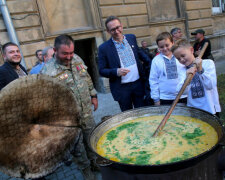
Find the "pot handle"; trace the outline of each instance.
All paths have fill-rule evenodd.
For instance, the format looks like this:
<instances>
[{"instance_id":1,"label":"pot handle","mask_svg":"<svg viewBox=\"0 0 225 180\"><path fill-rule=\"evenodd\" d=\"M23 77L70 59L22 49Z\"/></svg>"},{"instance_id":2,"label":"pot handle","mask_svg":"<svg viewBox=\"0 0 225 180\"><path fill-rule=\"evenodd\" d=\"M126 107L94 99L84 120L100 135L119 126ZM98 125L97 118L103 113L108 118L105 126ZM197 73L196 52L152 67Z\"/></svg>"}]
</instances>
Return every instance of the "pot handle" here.
<instances>
[{"instance_id":1,"label":"pot handle","mask_svg":"<svg viewBox=\"0 0 225 180\"><path fill-rule=\"evenodd\" d=\"M96 160L96 163L101 167L103 167L111 165L113 163L111 161L100 156L98 156Z\"/></svg>"},{"instance_id":2,"label":"pot handle","mask_svg":"<svg viewBox=\"0 0 225 180\"><path fill-rule=\"evenodd\" d=\"M215 115L214 116L215 118L221 126L222 128L223 136L220 142L219 141L219 145L224 146L225 146L225 126L219 118Z\"/></svg>"},{"instance_id":3,"label":"pot handle","mask_svg":"<svg viewBox=\"0 0 225 180\"><path fill-rule=\"evenodd\" d=\"M220 125L222 126L223 136L221 140L222 141L218 143L220 144L218 145L225 146L225 125Z\"/></svg>"}]
</instances>

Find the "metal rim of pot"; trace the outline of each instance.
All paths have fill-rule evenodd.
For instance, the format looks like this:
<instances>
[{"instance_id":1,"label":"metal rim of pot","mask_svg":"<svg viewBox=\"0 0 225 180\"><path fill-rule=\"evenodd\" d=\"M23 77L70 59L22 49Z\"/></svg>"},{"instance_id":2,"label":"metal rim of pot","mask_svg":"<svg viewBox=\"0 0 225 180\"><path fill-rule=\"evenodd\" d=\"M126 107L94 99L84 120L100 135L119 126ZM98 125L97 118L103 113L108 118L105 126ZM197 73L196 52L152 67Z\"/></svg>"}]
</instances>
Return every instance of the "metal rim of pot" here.
<instances>
[{"instance_id":1,"label":"metal rim of pot","mask_svg":"<svg viewBox=\"0 0 225 180\"><path fill-rule=\"evenodd\" d=\"M89 137L89 146L96 154L100 159L101 162L98 164L101 166L110 166L117 169L129 172L136 173L150 173L148 172L156 173L160 173L173 171L188 167L193 165L204 159L215 152L222 143L223 139L224 131L222 125L219 118L205 111L198 109L181 105L177 105L172 115L183 115L197 118L207 123L213 127L216 131L218 135L218 142L213 146L209 149L198 155L181 161L164 164L156 165L143 165L127 164L110 160L98 154L96 150L96 134L101 134L101 137L107 131L113 127L132 119L149 115L156 115L155 113L160 112L164 112L158 115L162 115L166 114L167 109L168 110L169 106L163 105L165 106L152 106L140 108L123 112L115 115L103 122L100 122L92 131ZM203 117L211 117L207 120L196 117L198 115L206 115ZM134 116L137 112L141 113L150 112L141 116ZM111 124L110 123L114 125L103 130L102 128L105 128L107 124ZM183 114L179 114L179 109L183 112L188 112ZM125 121L117 120L121 118L125 118ZM152 114L151 110L155 112ZM116 118L116 123L114 122Z\"/></svg>"}]
</instances>

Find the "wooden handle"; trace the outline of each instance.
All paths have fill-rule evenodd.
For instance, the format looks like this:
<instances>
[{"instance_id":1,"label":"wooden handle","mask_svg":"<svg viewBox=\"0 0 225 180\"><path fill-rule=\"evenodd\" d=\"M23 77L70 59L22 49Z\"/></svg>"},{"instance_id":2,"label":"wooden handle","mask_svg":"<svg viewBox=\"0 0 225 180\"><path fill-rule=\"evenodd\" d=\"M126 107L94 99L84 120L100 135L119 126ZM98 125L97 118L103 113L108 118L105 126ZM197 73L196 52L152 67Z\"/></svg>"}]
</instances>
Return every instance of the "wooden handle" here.
<instances>
[{"instance_id":1,"label":"wooden handle","mask_svg":"<svg viewBox=\"0 0 225 180\"><path fill-rule=\"evenodd\" d=\"M175 99L172 104L166 115L165 115L163 119L157 128L153 135L153 137L156 137L159 133L164 127L166 123L174 109L180 98L186 88L191 81L194 76L194 74L188 74L188 76L187 76L183 85ZM206 42L201 50L201 51L198 57L201 58L202 58L203 55L208 45L208 42ZM196 67L197 67L195 63L194 65Z\"/></svg>"},{"instance_id":2,"label":"wooden handle","mask_svg":"<svg viewBox=\"0 0 225 180\"><path fill-rule=\"evenodd\" d=\"M208 42L205 42L203 48L201 50L199 56L198 54L198 58L202 58L203 54L204 56L205 51L208 46Z\"/></svg>"}]
</instances>

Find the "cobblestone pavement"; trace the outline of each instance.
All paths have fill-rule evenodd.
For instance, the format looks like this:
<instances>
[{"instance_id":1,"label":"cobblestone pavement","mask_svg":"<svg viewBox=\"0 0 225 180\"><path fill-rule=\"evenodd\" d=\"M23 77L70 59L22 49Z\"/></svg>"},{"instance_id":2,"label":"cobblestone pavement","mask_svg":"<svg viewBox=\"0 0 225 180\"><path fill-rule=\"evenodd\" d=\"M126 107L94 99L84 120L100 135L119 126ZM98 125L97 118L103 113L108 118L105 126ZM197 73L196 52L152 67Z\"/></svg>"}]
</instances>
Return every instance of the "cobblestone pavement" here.
<instances>
[{"instance_id":1,"label":"cobblestone pavement","mask_svg":"<svg viewBox=\"0 0 225 180\"><path fill-rule=\"evenodd\" d=\"M99 103L98 110L93 113L95 121L97 122L95 123L99 123L100 122L102 117L110 115L114 115L120 113L121 111L117 102L113 100L113 98L111 94L111 93L104 94L100 93L98 95Z\"/></svg>"},{"instance_id":2,"label":"cobblestone pavement","mask_svg":"<svg viewBox=\"0 0 225 180\"><path fill-rule=\"evenodd\" d=\"M224 74L225 72L225 60L223 59L218 59L216 62L215 60L216 70L217 75L222 74Z\"/></svg>"},{"instance_id":3,"label":"cobblestone pavement","mask_svg":"<svg viewBox=\"0 0 225 180\"><path fill-rule=\"evenodd\" d=\"M84 180L84 179L81 173L77 168L76 164L74 163L73 162L70 166L66 166L64 165L60 167L53 173L45 177L46 180ZM0 172L0 180L24 180L20 178L13 178L6 175ZM97 180L101 180L101 177L100 173L98 174L96 174Z\"/></svg>"},{"instance_id":4,"label":"cobblestone pavement","mask_svg":"<svg viewBox=\"0 0 225 180\"><path fill-rule=\"evenodd\" d=\"M64 165L59 168L53 173L45 177L48 180L84 180L82 175L79 170L78 170L76 165L73 162L70 166L66 166ZM20 178L12 178L4 174L0 173L0 180L23 180Z\"/></svg>"}]
</instances>

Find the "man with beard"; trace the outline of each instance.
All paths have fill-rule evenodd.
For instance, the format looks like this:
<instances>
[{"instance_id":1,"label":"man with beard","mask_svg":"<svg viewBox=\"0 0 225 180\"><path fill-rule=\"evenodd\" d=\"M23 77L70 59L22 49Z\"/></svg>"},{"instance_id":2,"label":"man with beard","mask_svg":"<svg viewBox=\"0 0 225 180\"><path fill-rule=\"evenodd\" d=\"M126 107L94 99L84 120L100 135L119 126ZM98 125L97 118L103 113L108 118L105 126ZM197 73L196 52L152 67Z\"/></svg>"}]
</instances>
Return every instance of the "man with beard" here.
<instances>
[{"instance_id":1,"label":"man with beard","mask_svg":"<svg viewBox=\"0 0 225 180\"><path fill-rule=\"evenodd\" d=\"M88 145L88 137L95 124L92 114L92 110L91 105L94 104L94 110L96 110L98 106L97 93L93 86L92 80L87 71L87 68L82 59L78 55L74 54L74 42L71 36L65 35L61 35L56 37L54 45L54 57L47 62L41 71L41 74L46 74L55 78L56 78L63 83L72 90L75 99L78 106L81 117L80 121L81 123L81 127L84 139L85 150L81 152L81 150L75 148L73 153L75 162L83 174L86 180L95 178L93 173L96 169L95 158L96 158L94 154L90 149ZM87 157L85 156L87 151Z\"/></svg>"},{"instance_id":2,"label":"man with beard","mask_svg":"<svg viewBox=\"0 0 225 180\"><path fill-rule=\"evenodd\" d=\"M3 53L3 57L5 62L0 68L0 90L3 88L12 81L20 77L25 76L27 75L27 71L25 69L20 63L22 58L21 55L20 51L17 44L10 42L8 42L2 46Z\"/></svg>"}]
</instances>

